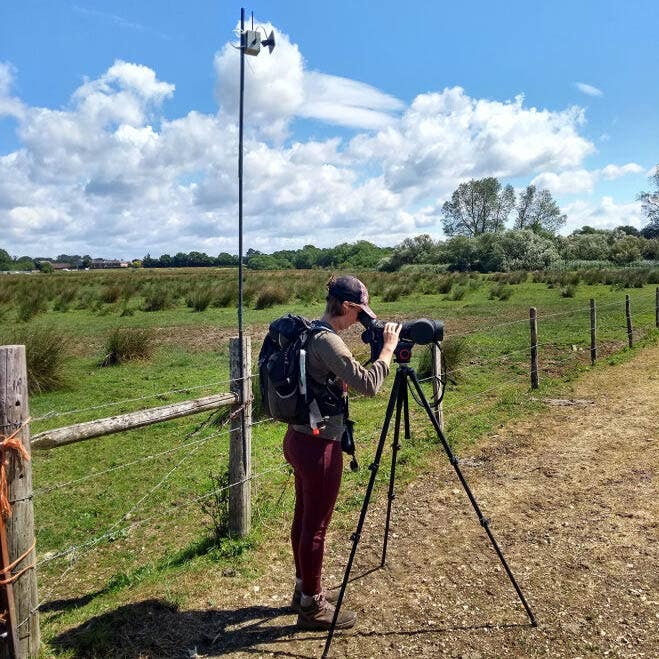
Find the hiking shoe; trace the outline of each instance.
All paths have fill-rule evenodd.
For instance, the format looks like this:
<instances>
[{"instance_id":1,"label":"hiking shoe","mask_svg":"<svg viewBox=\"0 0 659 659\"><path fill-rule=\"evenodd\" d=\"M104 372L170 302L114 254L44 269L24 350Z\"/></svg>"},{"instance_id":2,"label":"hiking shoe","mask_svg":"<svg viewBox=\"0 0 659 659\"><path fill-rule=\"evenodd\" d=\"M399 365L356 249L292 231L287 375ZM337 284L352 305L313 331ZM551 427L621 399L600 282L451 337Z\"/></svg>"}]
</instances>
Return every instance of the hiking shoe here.
<instances>
[{"instance_id":1,"label":"hiking shoe","mask_svg":"<svg viewBox=\"0 0 659 659\"><path fill-rule=\"evenodd\" d=\"M335 611L335 606L329 603L325 597L324 592L314 596L312 603L307 607L301 606L297 622L298 628L308 630L328 630L331 626ZM341 608L336 624L336 629L345 629L353 627L357 617L355 612Z\"/></svg>"},{"instance_id":2,"label":"hiking shoe","mask_svg":"<svg viewBox=\"0 0 659 659\"><path fill-rule=\"evenodd\" d=\"M302 592L300 588L296 585L292 598L291 603L291 608L294 612L299 614L301 611L301 602ZM322 590L326 600L326 601L333 605L337 602L339 597L340 589L329 591Z\"/></svg>"}]
</instances>

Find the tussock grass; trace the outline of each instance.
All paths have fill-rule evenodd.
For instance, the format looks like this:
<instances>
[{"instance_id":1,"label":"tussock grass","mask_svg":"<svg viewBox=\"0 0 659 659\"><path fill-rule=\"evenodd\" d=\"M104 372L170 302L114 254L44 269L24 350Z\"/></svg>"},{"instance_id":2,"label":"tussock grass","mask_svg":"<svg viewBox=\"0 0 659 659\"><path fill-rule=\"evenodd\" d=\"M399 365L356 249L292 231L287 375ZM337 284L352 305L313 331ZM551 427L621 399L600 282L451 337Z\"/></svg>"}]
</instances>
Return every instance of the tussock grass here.
<instances>
[{"instance_id":1,"label":"tussock grass","mask_svg":"<svg viewBox=\"0 0 659 659\"><path fill-rule=\"evenodd\" d=\"M446 295L444 299L452 301L458 301L462 300L465 296L467 292L467 287L461 285L453 288L449 295Z\"/></svg>"},{"instance_id":2,"label":"tussock grass","mask_svg":"<svg viewBox=\"0 0 659 659\"><path fill-rule=\"evenodd\" d=\"M53 304L53 311L67 312L78 294L78 288L72 286L63 289L56 297Z\"/></svg>"},{"instance_id":3,"label":"tussock grass","mask_svg":"<svg viewBox=\"0 0 659 659\"><path fill-rule=\"evenodd\" d=\"M148 312L162 311L174 307L175 303L174 297L170 290L165 286L152 286L144 292L144 298L142 304L142 310Z\"/></svg>"},{"instance_id":4,"label":"tussock grass","mask_svg":"<svg viewBox=\"0 0 659 659\"><path fill-rule=\"evenodd\" d=\"M236 285L227 284L220 287L220 288L214 295L212 302L212 307L224 308L236 306L238 301L238 286Z\"/></svg>"},{"instance_id":5,"label":"tussock grass","mask_svg":"<svg viewBox=\"0 0 659 659\"><path fill-rule=\"evenodd\" d=\"M144 329L137 329L117 328L109 334L106 340L104 348L104 356L100 363L101 366L109 366L118 365L128 361L137 360L147 360L152 356L154 348L153 335L151 331Z\"/></svg>"},{"instance_id":6,"label":"tussock grass","mask_svg":"<svg viewBox=\"0 0 659 659\"><path fill-rule=\"evenodd\" d=\"M24 288L18 298L17 319L22 322L27 322L38 315L46 312L48 308L48 301L47 292L40 287L33 287L28 289Z\"/></svg>"},{"instance_id":7,"label":"tussock grass","mask_svg":"<svg viewBox=\"0 0 659 659\"><path fill-rule=\"evenodd\" d=\"M4 331L0 337L0 345L25 345L28 382L28 389L31 394L44 393L67 388L66 362L68 358L69 342L65 335L50 328L39 326L30 326Z\"/></svg>"},{"instance_id":8,"label":"tussock grass","mask_svg":"<svg viewBox=\"0 0 659 659\"><path fill-rule=\"evenodd\" d=\"M99 295L100 300L104 303L108 304L112 304L117 302L120 298L122 294L123 290L122 286L117 284L113 284L102 289Z\"/></svg>"},{"instance_id":9,"label":"tussock grass","mask_svg":"<svg viewBox=\"0 0 659 659\"><path fill-rule=\"evenodd\" d=\"M451 276L446 276L441 278L437 287L437 292L444 295L448 294L451 290L453 286L454 281Z\"/></svg>"},{"instance_id":10,"label":"tussock grass","mask_svg":"<svg viewBox=\"0 0 659 659\"><path fill-rule=\"evenodd\" d=\"M196 312L203 312L209 307L213 299L213 292L211 288L207 286L200 286L192 291L186 298L186 303L188 307L193 309Z\"/></svg>"},{"instance_id":11,"label":"tussock grass","mask_svg":"<svg viewBox=\"0 0 659 659\"><path fill-rule=\"evenodd\" d=\"M488 299L493 300L497 299L503 301L510 299L512 295L513 291L512 287L508 284L502 282L490 289Z\"/></svg>"},{"instance_id":12,"label":"tussock grass","mask_svg":"<svg viewBox=\"0 0 659 659\"><path fill-rule=\"evenodd\" d=\"M287 290L284 286L268 286L261 290L256 297L254 308L257 309L266 309L278 304L284 304L289 301L291 296L290 289Z\"/></svg>"}]
</instances>

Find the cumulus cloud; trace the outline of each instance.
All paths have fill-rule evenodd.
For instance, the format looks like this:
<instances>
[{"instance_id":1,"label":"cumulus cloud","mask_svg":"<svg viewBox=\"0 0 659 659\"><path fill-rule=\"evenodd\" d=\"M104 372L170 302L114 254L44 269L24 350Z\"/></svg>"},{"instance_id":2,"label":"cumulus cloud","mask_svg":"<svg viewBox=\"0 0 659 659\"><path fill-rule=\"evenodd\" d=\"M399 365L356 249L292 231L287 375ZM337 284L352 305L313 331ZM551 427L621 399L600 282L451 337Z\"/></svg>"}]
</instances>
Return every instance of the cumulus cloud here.
<instances>
[{"instance_id":1,"label":"cumulus cloud","mask_svg":"<svg viewBox=\"0 0 659 659\"><path fill-rule=\"evenodd\" d=\"M271 54L264 50L256 57L246 56L245 79L245 95L249 103L250 124L258 126L266 137L282 139L288 135L290 122L296 117L311 118L342 126L361 129L378 129L393 122L395 115L404 106L399 100L367 84L353 80L308 70L297 45L292 43L287 35L267 24L262 27L267 34L274 28L277 34L277 47ZM238 110L239 79L238 72L240 53L228 43L214 58L217 77L216 95L223 111L233 116Z\"/></svg>"},{"instance_id":2,"label":"cumulus cloud","mask_svg":"<svg viewBox=\"0 0 659 659\"><path fill-rule=\"evenodd\" d=\"M539 188L547 188L555 195L566 195L592 192L596 184L602 180L610 181L631 174L636 174L643 171L643 167L636 163L628 163L621 166L610 164L600 169L593 170L579 169L560 172L544 172L533 178L531 182Z\"/></svg>"},{"instance_id":3,"label":"cumulus cloud","mask_svg":"<svg viewBox=\"0 0 659 659\"><path fill-rule=\"evenodd\" d=\"M321 246L362 239L390 245L418 232L439 233L440 206L461 180L486 176L525 177L553 191L591 191L597 181L639 172L635 162L591 171L584 168L584 160L595 148L581 133L585 111L576 107L554 110L526 106L522 95L510 101L472 98L460 86L419 95L406 108L395 98L364 83L309 70L297 46L278 31L277 50L247 60L247 97L249 101L249 127L245 139L245 245L265 251L311 243ZM178 118L166 118L166 102L175 92L175 86L158 78L156 71L136 63L116 61L98 78L84 81L63 108L30 107L12 96L13 70L9 64L0 65L0 110L16 118L20 149L0 157L0 220L5 250L28 254L83 253L124 258L178 251L237 252L237 134L238 52L228 44L216 55L218 113L206 115L193 110ZM329 126L327 139L290 140L292 121L299 117L320 120ZM598 210L574 206L577 219L595 212L588 222L606 221L613 213L603 201ZM332 126L347 126L356 131L349 140L332 135Z\"/></svg>"},{"instance_id":4,"label":"cumulus cloud","mask_svg":"<svg viewBox=\"0 0 659 659\"><path fill-rule=\"evenodd\" d=\"M426 195L433 191L448 192L456 180L486 176L510 177L527 175L535 171L557 168L568 168L579 164L593 149L593 145L577 133L583 122L583 111L577 107L558 112L525 107L522 95L509 102L470 98L460 86L442 92L419 95L398 123L371 135L359 135L351 141L350 152L356 160L377 160L382 162L387 185L394 191L407 193L414 198Z\"/></svg>"},{"instance_id":5,"label":"cumulus cloud","mask_svg":"<svg viewBox=\"0 0 659 659\"><path fill-rule=\"evenodd\" d=\"M587 95L595 97L599 97L603 95L603 92L598 88L592 85L586 83L580 82L575 82L574 85L578 90Z\"/></svg>"},{"instance_id":6,"label":"cumulus cloud","mask_svg":"<svg viewBox=\"0 0 659 659\"><path fill-rule=\"evenodd\" d=\"M594 202L579 200L566 205L561 209L569 216L563 232L567 233L586 225L597 228L606 229L611 229L621 225L629 225L641 229L647 221L643 215L640 202L633 202L620 204L615 202L611 196L602 196L599 201Z\"/></svg>"},{"instance_id":7,"label":"cumulus cloud","mask_svg":"<svg viewBox=\"0 0 659 659\"><path fill-rule=\"evenodd\" d=\"M23 116L24 108L23 103L17 98L11 95L15 71L14 67L9 62L0 62L0 119L4 116L13 117L19 119Z\"/></svg>"},{"instance_id":8,"label":"cumulus cloud","mask_svg":"<svg viewBox=\"0 0 659 659\"><path fill-rule=\"evenodd\" d=\"M622 166L610 164L600 170L601 176L606 180L613 180L629 174L636 174L643 171L643 167L636 163L628 163Z\"/></svg>"}]
</instances>

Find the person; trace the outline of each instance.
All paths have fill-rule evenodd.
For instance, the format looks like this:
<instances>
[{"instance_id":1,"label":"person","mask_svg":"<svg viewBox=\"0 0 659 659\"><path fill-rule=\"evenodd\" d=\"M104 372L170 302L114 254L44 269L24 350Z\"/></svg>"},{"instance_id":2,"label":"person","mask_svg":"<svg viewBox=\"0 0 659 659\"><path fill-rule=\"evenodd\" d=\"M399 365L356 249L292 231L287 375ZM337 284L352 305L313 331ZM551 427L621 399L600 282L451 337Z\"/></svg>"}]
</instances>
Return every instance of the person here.
<instances>
[{"instance_id":1,"label":"person","mask_svg":"<svg viewBox=\"0 0 659 659\"><path fill-rule=\"evenodd\" d=\"M367 396L375 396L389 373L391 360L399 338L400 324L390 322L385 324L383 332L383 347L378 358L367 368L358 363L338 333L357 323L359 314L363 312L372 318L376 317L369 305L368 291L363 283L354 276L331 277L327 285L326 310L318 323L328 330L315 332L307 344L306 366L308 375L314 383L325 386L331 398L343 400L343 404L323 418L324 424L319 428L308 425L289 425L283 443L284 457L293 468L295 483L295 507L291 530L291 538L296 574L296 583L291 606L298 614L297 626L303 629L323 630L329 628L334 615L336 596L332 597L323 590L321 578L326 531L335 507L341 480L343 463L341 440L346 424L347 387ZM356 613L341 608L336 627L342 629L352 627L356 620Z\"/></svg>"}]
</instances>

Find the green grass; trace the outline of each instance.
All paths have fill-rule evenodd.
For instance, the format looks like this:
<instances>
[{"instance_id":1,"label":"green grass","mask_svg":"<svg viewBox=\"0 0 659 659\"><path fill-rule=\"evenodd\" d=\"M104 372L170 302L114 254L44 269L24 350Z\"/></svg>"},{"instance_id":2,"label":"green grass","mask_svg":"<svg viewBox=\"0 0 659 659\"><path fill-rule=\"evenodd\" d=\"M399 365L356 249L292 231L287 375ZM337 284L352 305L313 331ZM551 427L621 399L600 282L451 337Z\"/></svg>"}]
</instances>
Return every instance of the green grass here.
<instances>
[{"instance_id":1,"label":"green grass","mask_svg":"<svg viewBox=\"0 0 659 659\"><path fill-rule=\"evenodd\" d=\"M41 615L48 656L74 656L70 650L54 649L52 639L65 629L132 602L155 596L181 606L193 600L209 573L225 572L247 580L268 569L253 560L254 548L281 538L292 508L293 485L281 454L282 424L263 423L253 427L253 473L265 475L253 481L254 530L247 540L215 542L200 504L189 502L212 491L214 475L227 468L228 442L227 428L211 424L208 415L200 415L33 454L36 530L40 560L66 548L80 546L74 565L65 557L39 566L40 595L49 599L66 599L69 603ZM236 308L210 306L197 312L186 306L186 290L230 288L235 272L182 271L178 272L57 274L2 284L5 292L12 286L45 287L32 297L48 300L48 309L25 322L19 321L14 294L2 297L0 332L6 334L19 327L49 327L68 336L72 352L67 364L68 388L31 396L32 434L66 425L228 390L228 337L236 333ZM491 288L502 282L457 275L452 284L465 292L446 300L445 275L425 275L418 283L402 274L361 273L373 293L371 305L383 319L430 318L445 320L446 337L464 336L468 357L461 365L457 385L449 385L444 401L447 436L459 452L507 422L540 406L535 398L557 393L589 366L589 298L597 299L601 368L634 354L626 347L624 295L630 293L635 327L654 342L654 286L617 290L606 284L576 284L573 298L562 297L560 288L522 278L501 280L513 291L509 299L488 299ZM247 273L250 303L243 314L247 333L252 335L253 364L270 320L288 311L316 318L322 313L326 272ZM347 470L333 525L340 529L351 529L370 473L367 468L376 447L392 377L374 400L356 396L350 406L356 424L357 450L361 469L356 475ZM411 403L412 438L402 442L397 477L403 483L422 471L441 448L422 410ZM153 333L156 349L149 361L127 362L111 368L100 368L104 338L118 328L146 329ZM541 390L530 395L528 369L529 309L533 305L538 309ZM166 284L177 302L174 308L149 312L141 310L144 290ZM287 304L256 310L259 286L281 286L283 281L294 297ZM387 485L390 440L377 479L378 491ZM349 341L362 360L368 351L354 333ZM116 286L129 292L111 303L101 301L117 297L103 293ZM112 534L86 552L85 543L111 530ZM423 350L415 348L414 364ZM133 315L121 316L128 305ZM72 565L63 582L57 580ZM392 297L391 289L406 291Z\"/></svg>"}]
</instances>

